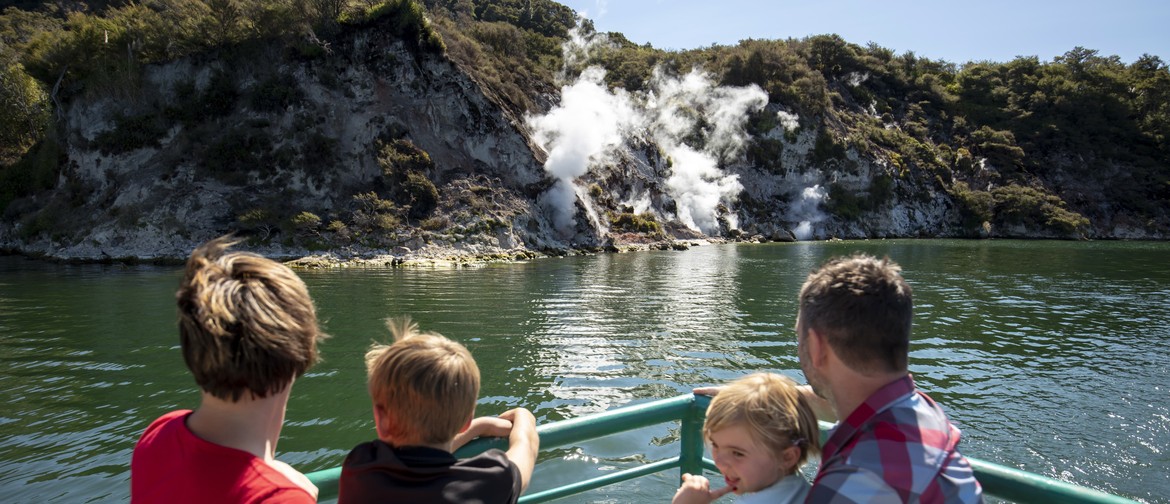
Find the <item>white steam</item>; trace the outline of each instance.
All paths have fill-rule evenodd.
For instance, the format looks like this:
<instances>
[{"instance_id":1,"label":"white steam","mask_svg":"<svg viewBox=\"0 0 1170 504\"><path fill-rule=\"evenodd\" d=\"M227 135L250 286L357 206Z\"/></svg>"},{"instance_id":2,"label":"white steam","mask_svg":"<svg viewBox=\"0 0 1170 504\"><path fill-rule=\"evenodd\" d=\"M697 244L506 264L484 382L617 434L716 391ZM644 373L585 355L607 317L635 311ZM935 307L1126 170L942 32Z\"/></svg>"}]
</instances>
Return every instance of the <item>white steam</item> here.
<instances>
[{"instance_id":1,"label":"white steam","mask_svg":"<svg viewBox=\"0 0 1170 504\"><path fill-rule=\"evenodd\" d=\"M557 182L542 198L553 212L555 226L564 235L570 235L575 226L576 202L580 197L588 214L593 211L586 198L581 198L575 180L586 174L590 167L607 163L633 139L651 142L667 157L670 172L665 184L666 192L675 200L678 220L691 229L710 235L719 232L721 207L728 210L742 188L737 175L724 173L719 167L720 161L730 161L739 155L748 136L743 127L749 113L764 108L768 96L756 85L741 88L717 86L707 74L696 69L681 77L670 76L656 67L645 92L629 93L622 89L608 90L604 83L605 70L590 66L582 72L575 82L561 88L561 104L542 116L527 117L535 139L550 154L544 168ZM567 65L581 62L599 42L597 37L583 37L574 29L564 49ZM724 217L731 229L737 226L734 212L727 212ZM600 230L602 225L594 219L594 228ZM637 206L648 210L649 204Z\"/></svg>"},{"instance_id":2,"label":"white steam","mask_svg":"<svg viewBox=\"0 0 1170 504\"><path fill-rule=\"evenodd\" d=\"M651 117L648 134L671 160L671 173L666 182L667 191L677 203L677 218L689 228L711 235L719 230L718 208L721 203L727 207L743 188L736 175L724 174L718 167L719 160L729 160L738 154L748 136L742 126L749 112L761 109L767 102L767 95L756 86L737 88L716 86L707 74L695 69L681 78L668 76L656 68L650 83L652 90L646 97L645 110ZM697 128L702 128L701 145L693 146L683 142L689 137L693 139ZM734 213L727 216L730 227L735 228L737 224Z\"/></svg>"},{"instance_id":3,"label":"white steam","mask_svg":"<svg viewBox=\"0 0 1170 504\"><path fill-rule=\"evenodd\" d=\"M798 114L790 113L782 110L777 112L777 119L782 127L788 132L794 132L799 126L799 118Z\"/></svg>"},{"instance_id":4,"label":"white steam","mask_svg":"<svg viewBox=\"0 0 1170 504\"><path fill-rule=\"evenodd\" d=\"M534 138L549 154L543 168L556 180L555 186L541 198L553 212L554 226L564 234L570 234L574 226L575 203L580 195L574 180L587 172L590 165L607 161L616 153L642 116L622 89L613 94L607 90L604 83L605 71L598 67L590 67L571 85L564 86L561 91L561 104L542 116L529 116L526 121L534 131Z\"/></svg>"},{"instance_id":5,"label":"white steam","mask_svg":"<svg viewBox=\"0 0 1170 504\"><path fill-rule=\"evenodd\" d=\"M632 208L633 214L641 214L648 211L651 207L652 203L649 194L643 193L637 197L633 197L620 203L623 205Z\"/></svg>"},{"instance_id":6,"label":"white steam","mask_svg":"<svg viewBox=\"0 0 1170 504\"><path fill-rule=\"evenodd\" d=\"M794 238L799 241L806 241L813 238L813 224L822 221L826 217L820 209L820 203L824 201L827 195L827 191L819 185L804 188L799 199L791 208L791 215L796 219L800 219L800 223L793 231Z\"/></svg>"}]
</instances>

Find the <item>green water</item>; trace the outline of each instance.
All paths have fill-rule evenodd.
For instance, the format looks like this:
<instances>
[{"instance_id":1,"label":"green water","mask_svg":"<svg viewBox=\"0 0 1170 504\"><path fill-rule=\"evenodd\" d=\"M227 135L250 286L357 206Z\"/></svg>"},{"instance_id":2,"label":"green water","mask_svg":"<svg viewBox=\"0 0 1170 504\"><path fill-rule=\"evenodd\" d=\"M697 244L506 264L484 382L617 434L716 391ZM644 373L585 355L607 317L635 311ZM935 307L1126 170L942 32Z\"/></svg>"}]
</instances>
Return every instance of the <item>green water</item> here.
<instances>
[{"instance_id":1,"label":"green water","mask_svg":"<svg viewBox=\"0 0 1170 504\"><path fill-rule=\"evenodd\" d=\"M318 304L325 329L333 336L321 349L326 360L295 384L278 457L305 471L337 466L351 446L374 437L361 357L370 342L385 339L384 317L410 314L426 328L464 342L476 356L484 378L479 413L491 414L524 404L542 423L688 392L694 386L722 382L755 370L775 370L800 380L793 336L795 296L805 275L829 256L859 251L887 254L902 264L916 295L916 325L910 366L919 384L941 403L964 432L963 451L969 455L1149 502L1163 502L1170 493L1170 351L1170 243L1001 241L868 241L864 242L705 246L692 249L553 259L458 270L357 269L301 272ZM128 465L134 441L149 422L170 409L196 407L198 396L179 354L173 295L180 275L177 268L50 264L0 256L0 498L7 502L125 501L129 495ZM678 454L674 426L660 426L543 452L531 491ZM678 475L670 472L591 492L563 502L668 502Z\"/></svg>"}]
</instances>

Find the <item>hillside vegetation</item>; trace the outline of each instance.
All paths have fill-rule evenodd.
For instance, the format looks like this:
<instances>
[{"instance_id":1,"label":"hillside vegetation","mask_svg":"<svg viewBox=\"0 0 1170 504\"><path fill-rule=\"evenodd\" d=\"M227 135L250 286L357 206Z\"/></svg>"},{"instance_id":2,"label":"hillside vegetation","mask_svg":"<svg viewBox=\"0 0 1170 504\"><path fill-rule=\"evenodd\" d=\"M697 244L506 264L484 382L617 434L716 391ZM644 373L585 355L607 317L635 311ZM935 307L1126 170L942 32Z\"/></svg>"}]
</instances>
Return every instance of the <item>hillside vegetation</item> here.
<instances>
[{"instance_id":1,"label":"hillside vegetation","mask_svg":"<svg viewBox=\"0 0 1170 504\"><path fill-rule=\"evenodd\" d=\"M90 151L125 162L143 149L170 149L201 176L244 189L266 173L295 168L313 173L341 170L347 142L302 113L298 139L273 138L273 122L312 101L289 69L301 64L325 88L339 88L353 62L341 53L371 30L401 42L413 59L371 71L398 72L447 60L469 77L498 111L472 109L468 114L499 114L525 135L524 117L545 112L557 103L559 89L591 65L602 66L608 86L634 92L646 89L655 70L678 75L699 67L725 86L759 86L769 103L748 120L749 142L734 164L773 174L818 172L828 181L822 208L836 223L863 223L897 202L915 198L907 190L939 191L953 204L945 235L1092 238L1164 238L1170 229L1170 72L1161 58L1148 54L1131 63L1078 46L1050 62L1024 56L1008 62L945 62L848 42L833 34L786 40L745 40L736 45L670 52L632 43L617 33L597 34L568 8L547 0L282 0L114 0L79 3L25 1L0 12L0 209L19 240L83 240L85 231L70 227L71 215L97 203L95 190L71 175ZM232 223L217 222L214 230L186 229L187 233L236 231L315 248L334 248L362 222L365 235L409 228L437 231L454 226L449 215L435 213L452 170L475 176L473 167L448 166L407 127L386 127L364 154L383 168L377 186L334 197L349 206L247 202L235 208ZM589 190L615 230L662 238L669 225L606 199L611 186L599 182ZM146 77L148 69L177 62L193 67L193 77L162 93ZM105 102L107 128L90 135L68 113L83 103ZM584 59L566 59L563 46L576 26L581 34L608 38ZM884 167L863 190L834 180L862 172L858 160ZM738 211L749 221L766 221L763 204L745 196ZM781 160L803 137L812 139L808 154L796 165ZM486 232L509 225L498 212L471 226ZM542 187L531 185L509 187L510 197L535 199ZM774 134L783 116L798 121L785 135ZM123 214L127 227L145 225ZM367 243L373 247L392 247L392 241Z\"/></svg>"}]
</instances>

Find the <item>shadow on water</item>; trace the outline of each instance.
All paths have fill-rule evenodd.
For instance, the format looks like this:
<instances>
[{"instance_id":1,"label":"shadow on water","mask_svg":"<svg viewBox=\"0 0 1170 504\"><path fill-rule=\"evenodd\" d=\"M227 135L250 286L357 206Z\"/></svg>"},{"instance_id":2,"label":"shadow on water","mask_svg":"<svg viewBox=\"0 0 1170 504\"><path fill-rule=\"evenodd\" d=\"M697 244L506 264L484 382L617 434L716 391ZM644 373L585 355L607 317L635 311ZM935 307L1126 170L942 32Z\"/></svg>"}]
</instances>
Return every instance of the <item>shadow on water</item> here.
<instances>
[{"instance_id":1,"label":"shadow on water","mask_svg":"<svg viewBox=\"0 0 1170 504\"><path fill-rule=\"evenodd\" d=\"M1152 502L1169 495L1170 408L1166 391L1170 369L1170 269L1167 244L1110 242L895 241L702 246L684 252L664 251L540 260L459 270L350 269L303 272L330 338L321 348L325 360L295 384L278 457L305 471L337 466L351 447L374 436L361 356L372 341L386 341L385 317L405 315L470 347L484 375L478 413L495 414L521 404L548 422L688 392L695 386L720 383L757 369L781 372L801 381L793 331L797 291L809 271L831 256L861 251L894 258L915 290L916 314L911 369L920 386L941 402L964 433L964 451L971 456ZM0 495L19 501L124 500L128 495L128 464L134 441L146 424L168 409L194 407L199 397L179 355L173 298L178 268L53 265L0 256L0 404ZM532 492L677 454L677 426L663 424L542 453ZM629 502L643 498L663 502L673 493L678 474L663 473L558 502Z\"/></svg>"}]
</instances>

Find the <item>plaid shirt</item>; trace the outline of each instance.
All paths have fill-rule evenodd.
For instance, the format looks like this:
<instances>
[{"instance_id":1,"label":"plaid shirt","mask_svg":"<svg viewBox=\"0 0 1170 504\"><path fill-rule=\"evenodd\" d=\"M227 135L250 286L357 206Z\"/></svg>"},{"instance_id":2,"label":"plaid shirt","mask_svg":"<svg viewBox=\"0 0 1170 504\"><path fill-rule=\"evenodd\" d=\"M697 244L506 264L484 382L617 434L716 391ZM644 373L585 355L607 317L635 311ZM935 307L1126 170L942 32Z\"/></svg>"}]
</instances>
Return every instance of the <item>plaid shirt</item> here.
<instances>
[{"instance_id":1,"label":"plaid shirt","mask_svg":"<svg viewBox=\"0 0 1170 504\"><path fill-rule=\"evenodd\" d=\"M879 389L845 419L832 429L824 446L821 463L806 503L859 503L865 502L982 503L981 489L967 460L957 450L961 432L952 425L942 411L928 396L916 390L912 377L908 375Z\"/></svg>"}]
</instances>

